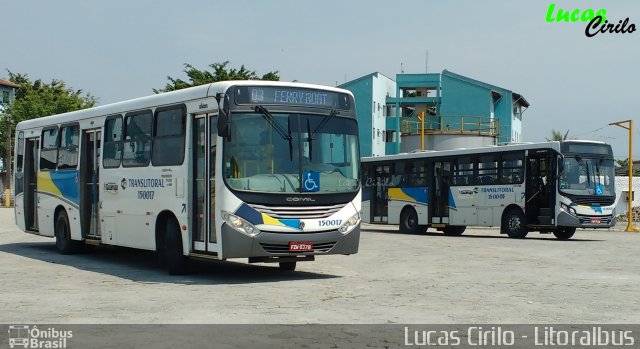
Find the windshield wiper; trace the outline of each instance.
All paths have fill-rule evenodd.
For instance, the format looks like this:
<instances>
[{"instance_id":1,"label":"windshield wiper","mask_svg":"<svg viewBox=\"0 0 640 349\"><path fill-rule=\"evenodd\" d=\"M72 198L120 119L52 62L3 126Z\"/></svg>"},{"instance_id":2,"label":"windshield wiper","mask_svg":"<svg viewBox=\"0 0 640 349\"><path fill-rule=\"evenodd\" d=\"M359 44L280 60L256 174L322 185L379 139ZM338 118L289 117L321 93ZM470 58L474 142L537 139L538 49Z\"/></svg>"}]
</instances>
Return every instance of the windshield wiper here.
<instances>
[{"instance_id":1,"label":"windshield wiper","mask_svg":"<svg viewBox=\"0 0 640 349\"><path fill-rule=\"evenodd\" d=\"M308 118L307 119L307 129L308 139L307 139L309 146L309 161L312 162L312 157L313 151L312 140L313 140L311 131L310 130L310 122Z\"/></svg>"},{"instance_id":2,"label":"windshield wiper","mask_svg":"<svg viewBox=\"0 0 640 349\"><path fill-rule=\"evenodd\" d=\"M283 139L288 140L290 152L290 158L293 162L293 151L291 131L290 122L289 118L287 118L288 122L288 131L285 131L284 127L279 123L267 109L260 105L257 105L254 110L262 115L265 120L269 123L269 125L279 133Z\"/></svg>"},{"instance_id":3,"label":"windshield wiper","mask_svg":"<svg viewBox=\"0 0 640 349\"><path fill-rule=\"evenodd\" d=\"M329 121L340 112L336 111L338 110L332 109L329 114L330 115L325 116L321 122L320 123L309 136L310 138L314 135Z\"/></svg>"},{"instance_id":4,"label":"windshield wiper","mask_svg":"<svg viewBox=\"0 0 640 349\"><path fill-rule=\"evenodd\" d=\"M278 121L274 119L273 115L269 113L269 111L261 105L257 105L254 111L260 113L263 117L270 125L273 128L285 139L291 141L292 137L290 131L287 133L282 125Z\"/></svg>"}]
</instances>

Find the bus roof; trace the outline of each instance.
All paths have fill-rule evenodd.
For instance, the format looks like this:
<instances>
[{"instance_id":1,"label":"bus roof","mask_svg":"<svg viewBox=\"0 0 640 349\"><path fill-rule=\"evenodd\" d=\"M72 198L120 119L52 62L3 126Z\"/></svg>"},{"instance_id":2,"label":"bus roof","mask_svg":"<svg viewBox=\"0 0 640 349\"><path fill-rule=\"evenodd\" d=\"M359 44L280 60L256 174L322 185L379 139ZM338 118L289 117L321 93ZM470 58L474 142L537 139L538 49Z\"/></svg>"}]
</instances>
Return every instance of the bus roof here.
<instances>
[{"instance_id":1,"label":"bus roof","mask_svg":"<svg viewBox=\"0 0 640 349\"><path fill-rule=\"evenodd\" d=\"M361 162L393 161L391 160L413 159L445 156L464 155L474 155L479 154L499 152L518 151L530 149L550 148L560 152L560 143L575 143L594 144L607 145L606 143L598 141L580 140L570 140L566 141L555 141L532 143L523 143L473 148L461 148L449 150L433 151L417 151L409 153L402 153L391 155L372 157L363 157Z\"/></svg>"},{"instance_id":2,"label":"bus roof","mask_svg":"<svg viewBox=\"0 0 640 349\"><path fill-rule=\"evenodd\" d=\"M108 104L86 109L29 120L18 123L16 129L20 130L33 128L44 127L55 124L62 124L95 117L106 116L155 107L174 104L196 100L209 97L213 97L218 93L226 91L232 86L244 85L247 86L282 86L319 89L342 93L346 93L353 96L350 91L333 87L311 84L293 82L250 80L230 80L192 87L179 90L142 97L115 103Z\"/></svg>"}]
</instances>

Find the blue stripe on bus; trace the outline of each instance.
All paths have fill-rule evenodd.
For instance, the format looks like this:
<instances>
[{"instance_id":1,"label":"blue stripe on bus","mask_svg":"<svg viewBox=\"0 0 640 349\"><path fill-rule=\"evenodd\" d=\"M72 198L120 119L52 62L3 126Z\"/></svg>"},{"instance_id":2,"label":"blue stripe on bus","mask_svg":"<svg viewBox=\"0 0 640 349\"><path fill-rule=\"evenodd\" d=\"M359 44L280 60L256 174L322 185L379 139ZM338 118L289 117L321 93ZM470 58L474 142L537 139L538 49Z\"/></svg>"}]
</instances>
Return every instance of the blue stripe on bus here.
<instances>
[{"instance_id":1,"label":"blue stripe on bus","mask_svg":"<svg viewBox=\"0 0 640 349\"><path fill-rule=\"evenodd\" d=\"M403 188L401 189L403 193L415 200L416 201L414 202L427 204L428 202L428 189L425 187L413 187L409 188Z\"/></svg>"},{"instance_id":2,"label":"blue stripe on bus","mask_svg":"<svg viewBox=\"0 0 640 349\"><path fill-rule=\"evenodd\" d=\"M456 208L455 202L453 196L451 189L449 189L449 198L448 200L450 208Z\"/></svg>"},{"instance_id":3,"label":"blue stripe on bus","mask_svg":"<svg viewBox=\"0 0 640 349\"><path fill-rule=\"evenodd\" d=\"M236 210L235 215L236 215L244 219L250 223L254 225L263 224L262 214L244 203Z\"/></svg>"},{"instance_id":4,"label":"blue stripe on bus","mask_svg":"<svg viewBox=\"0 0 640 349\"><path fill-rule=\"evenodd\" d=\"M79 183L78 179L79 171L75 170L63 170L61 171L49 171L50 177L53 183L60 191L63 197L79 205Z\"/></svg>"}]
</instances>

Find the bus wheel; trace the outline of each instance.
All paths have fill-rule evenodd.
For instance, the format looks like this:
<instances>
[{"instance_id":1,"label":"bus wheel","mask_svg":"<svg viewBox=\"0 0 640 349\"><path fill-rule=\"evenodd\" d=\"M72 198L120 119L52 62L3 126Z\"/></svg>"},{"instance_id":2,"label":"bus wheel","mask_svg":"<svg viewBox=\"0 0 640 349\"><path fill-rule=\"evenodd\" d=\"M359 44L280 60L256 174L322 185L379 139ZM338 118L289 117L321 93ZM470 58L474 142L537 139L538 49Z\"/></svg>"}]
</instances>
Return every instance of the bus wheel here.
<instances>
[{"instance_id":1,"label":"bus wheel","mask_svg":"<svg viewBox=\"0 0 640 349\"><path fill-rule=\"evenodd\" d=\"M525 217L521 210L517 209L512 209L508 211L504 218L503 227L510 238L521 239L525 238L527 236L528 232L525 225Z\"/></svg>"},{"instance_id":2,"label":"bus wheel","mask_svg":"<svg viewBox=\"0 0 640 349\"><path fill-rule=\"evenodd\" d=\"M464 233L465 229L466 231L466 226L447 226L441 229L446 236L458 236Z\"/></svg>"},{"instance_id":3,"label":"bus wheel","mask_svg":"<svg viewBox=\"0 0 640 349\"><path fill-rule=\"evenodd\" d=\"M567 240L571 238L575 233L577 228L573 227L561 227L554 231L553 232L553 233L558 240Z\"/></svg>"},{"instance_id":4,"label":"bus wheel","mask_svg":"<svg viewBox=\"0 0 640 349\"><path fill-rule=\"evenodd\" d=\"M418 217L416 211L412 207L408 207L402 211L400 219L400 232L406 234L416 234L420 232L421 227L418 223Z\"/></svg>"},{"instance_id":5,"label":"bus wheel","mask_svg":"<svg viewBox=\"0 0 640 349\"><path fill-rule=\"evenodd\" d=\"M295 271L296 267L296 262L280 262L279 265L279 269L283 271Z\"/></svg>"},{"instance_id":6,"label":"bus wheel","mask_svg":"<svg viewBox=\"0 0 640 349\"><path fill-rule=\"evenodd\" d=\"M166 228L164 250L165 255L164 260L168 271L170 275L180 275L186 273L187 265L186 257L183 255L182 242L179 226L175 219L170 219L167 221Z\"/></svg>"},{"instance_id":7,"label":"bus wheel","mask_svg":"<svg viewBox=\"0 0 640 349\"><path fill-rule=\"evenodd\" d=\"M78 252L80 244L78 241L72 241L70 235L70 227L68 217L65 210L60 210L56 216L55 225L55 229L56 247L59 252L64 255L68 255L73 254Z\"/></svg>"}]
</instances>

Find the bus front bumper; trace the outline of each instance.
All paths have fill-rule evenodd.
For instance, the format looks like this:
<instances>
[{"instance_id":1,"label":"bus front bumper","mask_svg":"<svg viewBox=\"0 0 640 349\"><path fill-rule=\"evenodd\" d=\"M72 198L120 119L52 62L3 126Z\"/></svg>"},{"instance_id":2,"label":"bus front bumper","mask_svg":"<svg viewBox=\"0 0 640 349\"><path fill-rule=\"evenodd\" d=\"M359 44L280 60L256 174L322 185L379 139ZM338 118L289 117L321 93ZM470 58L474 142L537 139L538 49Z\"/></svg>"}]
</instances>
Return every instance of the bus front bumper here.
<instances>
[{"instance_id":1,"label":"bus front bumper","mask_svg":"<svg viewBox=\"0 0 640 349\"><path fill-rule=\"evenodd\" d=\"M560 226L582 228L609 228L615 226L616 222L616 218L611 215L601 216L589 216L579 215L577 216L561 210L558 216L557 225Z\"/></svg>"},{"instance_id":2,"label":"bus front bumper","mask_svg":"<svg viewBox=\"0 0 640 349\"><path fill-rule=\"evenodd\" d=\"M313 233L288 233L262 232L253 238L235 230L225 223L221 227L222 251L222 258L226 259L231 258L264 257L283 257L317 255L327 255L336 254L347 255L357 253L359 245L360 229L360 224L354 227L348 234L344 235L336 230ZM313 242L314 250L310 252L289 252L289 242Z\"/></svg>"}]
</instances>

